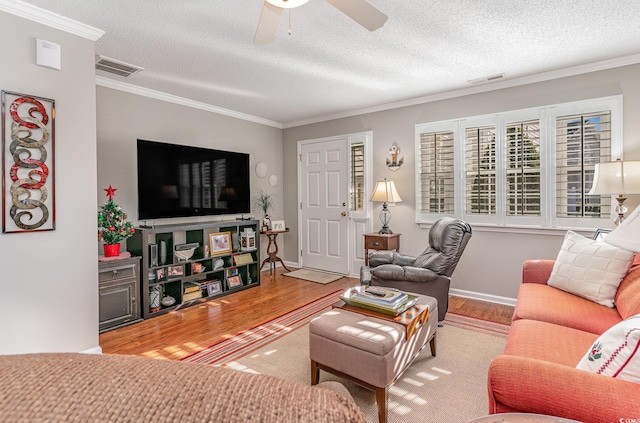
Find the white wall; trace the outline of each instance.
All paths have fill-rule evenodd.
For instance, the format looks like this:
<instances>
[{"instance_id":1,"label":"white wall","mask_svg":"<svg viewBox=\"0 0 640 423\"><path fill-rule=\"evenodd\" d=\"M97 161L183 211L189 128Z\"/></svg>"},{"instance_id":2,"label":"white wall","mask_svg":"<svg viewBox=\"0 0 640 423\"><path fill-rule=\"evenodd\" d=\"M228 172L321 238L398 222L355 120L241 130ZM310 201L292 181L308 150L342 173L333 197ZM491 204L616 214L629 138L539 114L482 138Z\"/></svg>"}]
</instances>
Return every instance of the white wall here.
<instances>
[{"instance_id":1,"label":"white wall","mask_svg":"<svg viewBox=\"0 0 640 423\"><path fill-rule=\"evenodd\" d=\"M55 174L56 230L41 232L0 234L0 298L2 302L0 309L0 354L36 352L85 351L98 348L98 307L96 225L96 166L94 41L30 21L5 12L0 12L0 58L0 89L54 99L56 108L55 125ZM62 71L57 71L35 65L35 51L36 37L62 45Z\"/></svg>"},{"instance_id":2,"label":"white wall","mask_svg":"<svg viewBox=\"0 0 640 423\"><path fill-rule=\"evenodd\" d=\"M127 213L132 222L137 223L138 214L137 199L137 163L136 140L140 139L247 153L250 154L252 198L252 209L254 218L261 218L262 214L253 203L254 196L261 189L274 195L276 206L272 215L276 218L282 215L283 199L282 188L283 150L281 129L168 102L123 91L99 86L97 90L98 186L98 204L106 202L104 189L111 185L118 190L114 199ZM236 218L234 215L178 219L163 219L148 223L158 224L197 221L210 221ZM255 164L263 161L267 166L267 177L259 178L255 172ZM268 177L275 174L279 182L274 188L268 184ZM263 236L261 248L264 254L267 242Z\"/></svg>"},{"instance_id":3,"label":"white wall","mask_svg":"<svg viewBox=\"0 0 640 423\"><path fill-rule=\"evenodd\" d=\"M455 98L291 128L284 130L284 162L294 162L297 141L373 130L373 179L378 180L386 177L394 180L403 202L390 209L392 213L391 230L401 234L401 253L417 255L425 248L428 230L419 228L415 221L415 162L414 157L415 125L450 119L621 94L624 98L623 132L625 160L640 159L640 121L636 118L640 113L640 64L483 93ZM515 298L520 280L522 261L531 258L556 258L565 231L556 231L541 235L488 232L475 227L473 236L453 276L451 288L476 293L478 297L500 300L489 296ZM288 246L283 259L297 263L297 186L295 166L284 168L285 219L292 231L285 236ZM387 150L396 141L405 159L404 165L394 173L386 167ZM374 228L379 228L378 214L381 208L378 204L374 211ZM628 205L638 204L637 198L629 198Z\"/></svg>"}]
</instances>

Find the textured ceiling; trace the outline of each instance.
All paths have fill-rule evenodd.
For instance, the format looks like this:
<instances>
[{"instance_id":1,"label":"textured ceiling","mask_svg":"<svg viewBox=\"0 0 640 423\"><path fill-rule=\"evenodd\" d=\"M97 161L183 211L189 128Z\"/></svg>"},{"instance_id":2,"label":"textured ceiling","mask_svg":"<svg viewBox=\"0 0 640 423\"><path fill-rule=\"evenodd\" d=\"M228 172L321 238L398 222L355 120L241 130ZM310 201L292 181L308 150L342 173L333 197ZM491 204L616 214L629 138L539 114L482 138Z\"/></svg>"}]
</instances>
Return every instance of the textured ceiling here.
<instances>
[{"instance_id":1,"label":"textured ceiling","mask_svg":"<svg viewBox=\"0 0 640 423\"><path fill-rule=\"evenodd\" d=\"M368 0L390 18L383 27L374 32L369 32L323 0L312 0L291 12L292 35L288 35L289 13L284 14L274 43L262 46L254 45L253 39L263 4L262 0L26 0L26 2L106 31L97 42L96 53L143 67L143 71L126 79L97 70L97 75L280 123L287 126L387 104L468 88L469 80L505 73L504 81L577 65L640 54L640 0L525 0L418 0Z\"/></svg>"}]
</instances>

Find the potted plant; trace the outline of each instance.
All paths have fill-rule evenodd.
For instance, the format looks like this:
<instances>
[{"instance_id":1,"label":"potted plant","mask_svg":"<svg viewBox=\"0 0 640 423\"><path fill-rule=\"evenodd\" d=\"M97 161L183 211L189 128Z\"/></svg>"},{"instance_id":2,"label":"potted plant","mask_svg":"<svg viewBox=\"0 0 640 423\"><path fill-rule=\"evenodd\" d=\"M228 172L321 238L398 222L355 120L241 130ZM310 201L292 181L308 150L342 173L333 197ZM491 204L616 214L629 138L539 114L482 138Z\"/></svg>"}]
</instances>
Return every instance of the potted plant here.
<instances>
[{"instance_id":1,"label":"potted plant","mask_svg":"<svg viewBox=\"0 0 640 423\"><path fill-rule=\"evenodd\" d=\"M263 213L263 225L262 229L263 231L271 229L271 221L269 215L269 211L275 204L274 199L272 195L262 190L258 190L258 195L256 199L256 205Z\"/></svg>"},{"instance_id":2,"label":"potted plant","mask_svg":"<svg viewBox=\"0 0 640 423\"><path fill-rule=\"evenodd\" d=\"M113 257L119 255L120 242L132 236L135 231L132 224L126 220L127 216L120 206L113 201L115 189L110 186L105 190L109 199L105 204L99 207L98 212L98 240L104 242L104 252L105 257Z\"/></svg>"}]
</instances>

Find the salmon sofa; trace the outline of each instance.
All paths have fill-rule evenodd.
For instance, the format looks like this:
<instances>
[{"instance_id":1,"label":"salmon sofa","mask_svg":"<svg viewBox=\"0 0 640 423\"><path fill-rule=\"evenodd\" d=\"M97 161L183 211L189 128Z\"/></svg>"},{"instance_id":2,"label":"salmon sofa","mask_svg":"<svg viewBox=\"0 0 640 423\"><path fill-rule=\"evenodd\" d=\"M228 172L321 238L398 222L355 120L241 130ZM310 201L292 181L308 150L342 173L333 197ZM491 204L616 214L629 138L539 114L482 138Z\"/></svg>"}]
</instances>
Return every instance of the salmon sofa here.
<instances>
[{"instance_id":1,"label":"salmon sofa","mask_svg":"<svg viewBox=\"0 0 640 423\"><path fill-rule=\"evenodd\" d=\"M640 254L637 253L628 272L615 293L614 309L546 285L554 266L554 260L532 260L524 263L522 279L510 331L504 353L493 360L488 371L489 413L523 412L549 415L586 422L613 422L640 421L640 384L575 368L602 334L610 328L625 319L640 314Z\"/></svg>"}]
</instances>

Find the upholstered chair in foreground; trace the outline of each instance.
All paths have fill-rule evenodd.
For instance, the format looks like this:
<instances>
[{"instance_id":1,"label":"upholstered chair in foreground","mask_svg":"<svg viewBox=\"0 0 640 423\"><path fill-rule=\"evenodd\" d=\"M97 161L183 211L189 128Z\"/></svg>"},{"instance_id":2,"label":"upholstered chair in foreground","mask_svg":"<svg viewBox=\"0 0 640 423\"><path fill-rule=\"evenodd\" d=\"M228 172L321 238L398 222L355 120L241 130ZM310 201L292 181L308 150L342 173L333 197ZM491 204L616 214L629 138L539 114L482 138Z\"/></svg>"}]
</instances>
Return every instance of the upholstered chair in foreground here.
<instances>
[{"instance_id":1,"label":"upholstered chair in foreground","mask_svg":"<svg viewBox=\"0 0 640 423\"><path fill-rule=\"evenodd\" d=\"M443 217L436 221L430 229L428 238L429 244L423 253L417 257L413 257L390 251L372 251L369 256L369 265L361 267L360 276L360 284L396 288L403 291L416 293L434 297L438 300L438 321L444 320L448 307L448 298L451 276L472 234L471 228L469 224L461 220L448 217Z\"/></svg>"}]
</instances>

